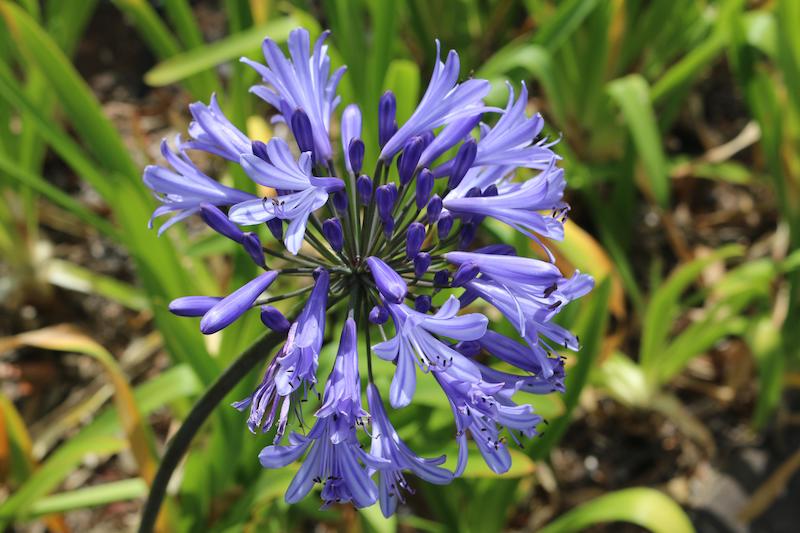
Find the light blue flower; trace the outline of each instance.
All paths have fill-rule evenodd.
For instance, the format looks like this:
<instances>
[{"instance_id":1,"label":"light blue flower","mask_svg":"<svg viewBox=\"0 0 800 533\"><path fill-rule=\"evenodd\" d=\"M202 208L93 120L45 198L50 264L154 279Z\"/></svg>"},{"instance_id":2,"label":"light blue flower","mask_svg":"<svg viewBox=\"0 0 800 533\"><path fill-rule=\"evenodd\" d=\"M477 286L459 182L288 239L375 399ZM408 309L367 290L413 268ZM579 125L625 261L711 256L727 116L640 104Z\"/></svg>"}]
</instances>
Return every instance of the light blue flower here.
<instances>
[{"instance_id":1,"label":"light blue flower","mask_svg":"<svg viewBox=\"0 0 800 533\"><path fill-rule=\"evenodd\" d=\"M161 153L173 169L152 165L145 167L143 181L153 192L162 205L155 210L150 220L151 227L154 219L162 215L175 212L176 214L159 228L159 235L178 222L194 214L199 213L201 205L205 203L218 206L226 206L256 198L252 195L223 185L209 177L198 169L190 159L183 153L176 154L171 151L164 139L161 144ZM181 145L179 138L176 143Z\"/></svg>"},{"instance_id":2,"label":"light blue flower","mask_svg":"<svg viewBox=\"0 0 800 533\"><path fill-rule=\"evenodd\" d=\"M430 82L419 104L408 120L394 134L383 147L379 158L387 162L404 146L409 139L450 122L467 117L478 115L488 109L481 100L489 93L490 85L487 80L473 79L458 84L460 61L457 53L451 49L444 64L440 59L440 43L436 40L437 58Z\"/></svg>"},{"instance_id":3,"label":"light blue flower","mask_svg":"<svg viewBox=\"0 0 800 533\"><path fill-rule=\"evenodd\" d=\"M462 341L478 339L484 335L489 320L482 314L457 315L460 308L458 299L450 297L437 313L431 316L414 310L403 304L387 303L387 307L395 325L396 336L373 347L376 354L383 359L390 361L396 361L397 367L390 389L390 402L393 407L398 408L406 406L411 402L416 386L416 366L426 372L429 370L440 371L446 368L450 369L450 373L458 376L465 380L476 380L480 378L479 370L462 355L434 335L440 335Z\"/></svg>"},{"instance_id":4,"label":"light blue flower","mask_svg":"<svg viewBox=\"0 0 800 533\"><path fill-rule=\"evenodd\" d=\"M291 60L287 59L276 43L270 39L265 39L263 43L263 52L267 66L243 57L242 61L252 67L262 78L266 85L252 86L251 91L274 107L279 112L278 119L290 124L291 116L296 109L302 109L307 115L312 126L314 145L314 157L320 161L329 161L333 157L329 133L331 115L340 99L336 92L338 84L346 69L342 66L331 75L330 70L330 59L327 53L327 46L323 44L330 32L325 32L319 37L310 52L310 39L308 31L299 27L289 34L288 47Z\"/></svg>"}]
</instances>

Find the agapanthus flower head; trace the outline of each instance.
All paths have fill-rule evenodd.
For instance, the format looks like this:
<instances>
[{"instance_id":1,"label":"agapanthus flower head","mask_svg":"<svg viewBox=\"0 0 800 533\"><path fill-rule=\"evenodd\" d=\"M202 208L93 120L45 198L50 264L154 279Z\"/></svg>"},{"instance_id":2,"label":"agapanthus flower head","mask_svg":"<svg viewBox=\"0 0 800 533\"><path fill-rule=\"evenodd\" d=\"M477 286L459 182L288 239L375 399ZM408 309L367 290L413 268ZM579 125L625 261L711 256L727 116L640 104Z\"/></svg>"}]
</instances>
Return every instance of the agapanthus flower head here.
<instances>
[{"instance_id":1,"label":"agapanthus flower head","mask_svg":"<svg viewBox=\"0 0 800 533\"><path fill-rule=\"evenodd\" d=\"M334 117L342 68L331 74L324 33L312 46L308 32L299 28L289 35L288 58L273 40L263 42L267 66L245 59L265 81L251 90L273 106L274 118L287 123L291 139L250 140L226 118L216 100L191 105L190 141L177 142L178 153L161 146L170 168L149 166L143 179L161 203L153 215L176 214L159 231L194 214L211 229L236 244L260 271L254 278L222 295L180 297L169 306L179 316L200 317L200 330L207 335L221 331L251 309L258 309L263 326L284 336L254 392L233 406L248 413L247 425L254 434L272 433L272 443L259 454L263 467L279 468L306 456L285 497L290 504L301 499L318 483L324 505L344 501L363 508L379 500L383 513L390 516L411 490L408 474L442 485L464 472L471 438L492 470L506 472L512 460L506 445L535 437L541 418L530 405L518 402L517 393L546 394L564 390L564 351L578 349L577 337L555 321L562 308L591 290L593 279L578 272L565 274L555 263L543 239L561 239L568 206L564 200L565 179L552 143L541 137L543 118L527 112L527 89L510 90L505 109L485 106L489 81L461 78L458 54L451 50L443 63L438 57L425 95L408 120L398 125L396 96L388 91L379 99L377 138L363 138L361 109L354 102ZM422 459L399 436L391 420L394 410L413 405L418 379L434 380L451 404L459 453L454 473L441 466L446 458ZM221 184L202 172L189 157L199 150L239 165L260 196ZM545 249L544 259L522 257L508 244L492 242L481 226L488 217L512 226ZM491 305L518 331L513 339L496 332L484 311ZM393 374L387 391L379 391L372 369L380 364ZM336 357L326 356L325 345L333 327L341 329ZM359 368L366 368L367 413ZM374 171L362 167L369 159L378 161ZM383 393L392 409L383 406Z\"/></svg>"}]
</instances>

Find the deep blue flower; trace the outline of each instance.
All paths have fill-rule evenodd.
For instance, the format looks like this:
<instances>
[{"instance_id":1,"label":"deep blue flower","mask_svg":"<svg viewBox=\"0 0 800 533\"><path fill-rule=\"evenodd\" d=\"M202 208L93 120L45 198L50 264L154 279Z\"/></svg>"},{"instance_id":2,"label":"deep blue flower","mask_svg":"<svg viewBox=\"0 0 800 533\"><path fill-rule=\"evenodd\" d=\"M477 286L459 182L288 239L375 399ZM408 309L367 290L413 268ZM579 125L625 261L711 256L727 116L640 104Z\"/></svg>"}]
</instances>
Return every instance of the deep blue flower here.
<instances>
[{"instance_id":1,"label":"deep blue flower","mask_svg":"<svg viewBox=\"0 0 800 533\"><path fill-rule=\"evenodd\" d=\"M178 298L169 303L169 311L178 316L191 317L197 317L202 316L215 305L221 301L223 297L193 296L187 296Z\"/></svg>"},{"instance_id":2,"label":"deep blue flower","mask_svg":"<svg viewBox=\"0 0 800 533\"><path fill-rule=\"evenodd\" d=\"M522 338L533 348L544 342L540 337L548 338L557 347L576 351L579 347L577 337L561 326L552 322L552 318L562 309L564 304L588 292L592 287L591 278L577 273L571 278L560 278L550 285L530 286L525 290L513 291L502 283L491 279L477 278L467 283L466 288L496 307L517 330ZM539 363L544 377L549 377L552 371L546 363L541 350L532 352L540 358ZM552 287L560 287L556 291ZM540 292L534 292L538 288Z\"/></svg>"},{"instance_id":3,"label":"deep blue flower","mask_svg":"<svg viewBox=\"0 0 800 533\"><path fill-rule=\"evenodd\" d=\"M289 59L272 40L263 41L267 66L247 60L266 83L251 90L274 107L274 119L286 122L294 138L294 145L276 136L266 143L248 138L223 115L215 98L191 105L190 139L172 153L164 143L161 150L172 169L152 166L145 169L144 181L161 203L152 216L175 213L160 231L195 213L210 228L239 246L264 272L227 296L191 296L173 300L169 309L177 315L201 318L203 333L219 332L251 308L259 308L263 326L286 336L252 394L233 406L248 413L247 425L254 434L274 431L274 441L259 454L263 466L274 469L305 457L286 494L286 502L298 502L320 483L323 503L350 502L361 508L378 500L386 517L395 512L409 488L405 475L410 472L427 482L443 484L464 473L469 436L495 473L510 468L509 439L520 445L536 434L541 418L530 405L517 403L516 393L545 394L564 391L564 351L578 349L578 338L554 319L567 304L591 291L593 279L578 272L566 276L554 262L517 256L512 246L493 242L482 226L487 217L505 223L544 247L544 239L562 239L568 207L564 199L565 179L552 143L542 137L543 118L526 112L528 94L524 84L517 97L509 84L508 103L503 110L483 104L490 82L473 78L459 83L459 56L451 50L444 62L437 61L424 96L407 121L397 127L397 97L388 91L379 99L377 137L365 140L359 105L349 104L339 116L339 139L330 138L342 68L331 74L324 33L312 47L308 32L299 28L289 35ZM455 473L441 467L445 457L421 459L400 439L384 407L373 374L373 365L386 365L393 373L387 399L394 410L412 404L418 379L435 380L452 407L459 450ZM221 184L202 173L188 157L199 150L237 164L259 189L262 198ZM487 307L493 307L518 333L510 337L488 329ZM325 356L326 325L344 323L335 359ZM305 435L290 431L303 424L303 405L316 406L313 425ZM367 396L372 417L363 409L359 362L366 358ZM315 393L320 368L332 368L321 395ZM378 161L374 173L362 168L366 159ZM368 433L372 443L369 454L359 445Z\"/></svg>"}]
</instances>

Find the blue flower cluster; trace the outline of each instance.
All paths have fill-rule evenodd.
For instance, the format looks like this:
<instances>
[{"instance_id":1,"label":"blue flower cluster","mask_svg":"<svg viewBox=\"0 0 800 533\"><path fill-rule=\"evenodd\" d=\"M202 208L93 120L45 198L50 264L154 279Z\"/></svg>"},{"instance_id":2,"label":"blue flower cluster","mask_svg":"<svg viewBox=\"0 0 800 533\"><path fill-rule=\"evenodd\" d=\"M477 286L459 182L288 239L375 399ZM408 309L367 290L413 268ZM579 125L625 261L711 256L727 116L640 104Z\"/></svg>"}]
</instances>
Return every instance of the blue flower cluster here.
<instances>
[{"instance_id":1,"label":"blue flower cluster","mask_svg":"<svg viewBox=\"0 0 800 533\"><path fill-rule=\"evenodd\" d=\"M190 140L177 139L175 152L162 142L162 152L170 167L148 166L143 179L161 203L152 216L173 215L158 232L196 213L211 229L239 244L264 272L226 297L190 296L174 300L169 307L177 315L201 317L200 330L207 335L222 330L251 308L260 307L263 324L287 337L253 394L233 406L249 413L247 424L253 433L274 430L274 442L259 454L263 467L278 468L305 457L285 497L289 503L302 499L318 483L324 503L349 502L360 508L379 501L385 515L393 514L409 486L404 476L407 471L431 483L446 484L465 470L469 437L492 470L502 474L511 464L505 432L514 440L535 436L542 420L529 405L514 402L516 392L543 394L564 390L564 366L555 349L578 350L577 338L552 320L566 304L592 290L593 279L577 272L566 278L556 265L542 238L561 239L568 208L563 199L565 179L551 144L540 137L544 120L526 114L527 92L524 84L517 97L511 87L505 109L484 105L490 82L474 78L459 83L459 56L451 50L443 63L438 58L427 90L409 120L397 125L395 96L387 91L379 101L377 166L371 175L363 173L365 154L360 107L349 104L339 117L341 152L336 156L331 138L332 119L339 100L336 90L345 68L331 72L324 33L312 46L307 30L297 29L288 38L289 57L269 38L263 44L266 65L243 58L264 80L250 90L275 109L274 120L285 123L294 140L252 141L225 117L217 102L191 104ZM395 367L387 399L395 410L412 404L420 371L436 381L452 406L459 452L453 472L441 466L446 458L420 459L397 434L372 375L372 353ZM286 431L299 410L298 403L316 386L329 311L340 302L347 315L313 426L306 434ZM496 243L472 250L478 228L487 216L506 224L540 244L550 260L519 257L511 246ZM238 164L263 194L259 196L220 184L200 171L187 154L200 150ZM489 319L479 312L461 313L461 309L479 299L496 308L519 333L518 341L488 329ZM304 288L272 297L266 292L279 276L305 276L312 282ZM305 294L303 310L291 320L269 303ZM368 360L367 410L363 407L359 360ZM263 246L257 227L263 223L282 246ZM503 372L486 365L492 357L518 369L518 373ZM371 346L370 330L379 331L384 341ZM367 338L367 354L359 354L359 333ZM525 180L515 174L521 168L534 177ZM481 120L498 115L492 126ZM368 453L360 444L371 439Z\"/></svg>"}]
</instances>

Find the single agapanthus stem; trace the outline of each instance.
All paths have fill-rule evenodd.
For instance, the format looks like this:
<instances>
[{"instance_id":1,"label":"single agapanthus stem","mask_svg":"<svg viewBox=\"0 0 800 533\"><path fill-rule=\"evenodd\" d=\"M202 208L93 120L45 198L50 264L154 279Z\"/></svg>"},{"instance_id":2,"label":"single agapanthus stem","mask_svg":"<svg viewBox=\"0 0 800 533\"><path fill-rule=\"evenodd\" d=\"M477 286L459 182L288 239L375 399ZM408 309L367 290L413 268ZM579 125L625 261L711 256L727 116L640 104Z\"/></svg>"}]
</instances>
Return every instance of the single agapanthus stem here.
<instances>
[{"instance_id":1,"label":"single agapanthus stem","mask_svg":"<svg viewBox=\"0 0 800 533\"><path fill-rule=\"evenodd\" d=\"M251 91L273 107L277 119L287 124L292 138L253 141L226 119L213 96L210 104L192 103L188 141L178 140L173 152L164 140L161 151L170 167L147 166L143 180L161 202L152 217L173 214L158 233L196 213L213 230L240 246L261 272L227 296L189 296L172 301L169 309L178 316L201 317L200 330L207 334L221 332L246 312L257 312L271 333L249 350L205 394L169 446L147 504L141 530L149 531L164 493L164 485L202 420L242 374L276 350L256 390L233 406L247 413L247 425L254 434L271 433L272 441L258 456L264 468L277 468L306 456L285 497L292 504L320 484L323 503L351 502L359 508L379 501L387 517L403 502L407 471L431 483L447 483L464 471L469 434L491 470L506 472L512 460L505 443L535 436L540 419L529 405L519 405L511 399L518 390L541 394L564 390L563 351L578 349L577 338L553 320L565 305L590 291L594 281L582 273L563 276L541 238L560 240L569 208L563 197L566 184L553 143L539 138L544 120L526 112L528 97L524 84L517 98L510 84L508 102L504 110L483 104L491 85L484 79L461 79L459 55L451 50L443 62L437 56L430 82L411 118L398 125L396 97L389 91L379 99L377 139L363 139L361 109L352 103L337 117L337 87L345 68L331 72L325 33L312 45L307 31L297 28L288 38L289 57L270 38L264 41L265 64L243 59L264 81ZM391 365L395 371L386 397L394 410L413 403L417 379L433 379L451 402L460 457L454 472L441 467L444 458L421 459L398 437L373 377L374 365ZM271 192L264 198L220 184L196 167L189 155L198 150L240 165L247 177ZM480 228L487 217L504 223L544 248L550 261L518 257L515 248L488 240ZM518 333L513 340L489 329L484 307L493 305ZM306 434L285 433L302 425L301 401L316 397L321 401ZM367 358L367 413L357 364ZM357 436L372 423L370 452L360 449ZM335 359L325 356L325 338L340 338ZM283 314L282 305L297 300L303 309L290 319ZM378 155L371 175L362 169L367 149ZM489 362L496 359L518 369L519 374L497 370ZM359 336L366 340L367 354L359 354ZM383 342L372 345L376 327ZM326 331L341 323L342 333Z\"/></svg>"}]
</instances>

